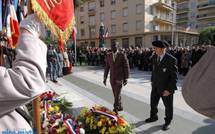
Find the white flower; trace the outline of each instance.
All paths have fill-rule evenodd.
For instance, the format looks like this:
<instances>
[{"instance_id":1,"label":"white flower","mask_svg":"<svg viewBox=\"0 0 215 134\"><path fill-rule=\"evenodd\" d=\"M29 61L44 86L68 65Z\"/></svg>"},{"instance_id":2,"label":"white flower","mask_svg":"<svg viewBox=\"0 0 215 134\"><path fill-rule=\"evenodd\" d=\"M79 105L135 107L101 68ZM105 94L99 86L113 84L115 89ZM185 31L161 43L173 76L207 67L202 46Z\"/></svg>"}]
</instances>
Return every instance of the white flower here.
<instances>
[{"instance_id":1,"label":"white flower","mask_svg":"<svg viewBox=\"0 0 215 134\"><path fill-rule=\"evenodd\" d=\"M80 128L80 134L85 134L85 130L82 128Z\"/></svg>"}]
</instances>

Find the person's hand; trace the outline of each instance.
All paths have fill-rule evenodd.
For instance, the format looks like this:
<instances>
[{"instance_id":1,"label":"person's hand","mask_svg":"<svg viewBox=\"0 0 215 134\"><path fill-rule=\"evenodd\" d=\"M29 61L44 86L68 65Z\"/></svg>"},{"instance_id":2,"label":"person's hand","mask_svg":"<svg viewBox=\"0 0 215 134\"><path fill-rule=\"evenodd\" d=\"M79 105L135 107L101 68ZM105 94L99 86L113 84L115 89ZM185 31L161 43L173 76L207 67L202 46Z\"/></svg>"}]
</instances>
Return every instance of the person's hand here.
<instances>
[{"instance_id":1,"label":"person's hand","mask_svg":"<svg viewBox=\"0 0 215 134\"><path fill-rule=\"evenodd\" d=\"M103 83L106 87L106 79L105 80L104 78Z\"/></svg>"},{"instance_id":2,"label":"person's hand","mask_svg":"<svg viewBox=\"0 0 215 134\"><path fill-rule=\"evenodd\" d=\"M166 97L170 95L171 94L168 90L164 90L163 95L164 96Z\"/></svg>"},{"instance_id":3,"label":"person's hand","mask_svg":"<svg viewBox=\"0 0 215 134\"><path fill-rule=\"evenodd\" d=\"M123 82L124 87L127 83L127 79L124 79Z\"/></svg>"}]
</instances>

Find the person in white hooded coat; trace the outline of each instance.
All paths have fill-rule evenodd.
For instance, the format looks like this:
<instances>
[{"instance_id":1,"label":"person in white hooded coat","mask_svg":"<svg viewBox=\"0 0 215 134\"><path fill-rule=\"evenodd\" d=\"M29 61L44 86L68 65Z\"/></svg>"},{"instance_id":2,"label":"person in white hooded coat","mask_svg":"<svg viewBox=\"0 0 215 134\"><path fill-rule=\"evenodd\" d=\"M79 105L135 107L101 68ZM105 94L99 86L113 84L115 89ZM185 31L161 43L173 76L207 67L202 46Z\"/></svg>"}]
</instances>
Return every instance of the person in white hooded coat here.
<instances>
[{"instance_id":1,"label":"person in white hooded coat","mask_svg":"<svg viewBox=\"0 0 215 134\"><path fill-rule=\"evenodd\" d=\"M4 67L0 67L0 133L8 131L13 131L18 132L19 130L28 132L33 130L27 122L20 114L15 111L15 109L31 101L46 90L46 86L45 82L46 78L46 58L47 48L43 41L39 38L41 33L42 25L35 14L30 14L21 22L20 27L20 34L18 44L18 46L16 50L17 54L14 62L13 63L12 68L8 69Z\"/></svg>"}]
</instances>

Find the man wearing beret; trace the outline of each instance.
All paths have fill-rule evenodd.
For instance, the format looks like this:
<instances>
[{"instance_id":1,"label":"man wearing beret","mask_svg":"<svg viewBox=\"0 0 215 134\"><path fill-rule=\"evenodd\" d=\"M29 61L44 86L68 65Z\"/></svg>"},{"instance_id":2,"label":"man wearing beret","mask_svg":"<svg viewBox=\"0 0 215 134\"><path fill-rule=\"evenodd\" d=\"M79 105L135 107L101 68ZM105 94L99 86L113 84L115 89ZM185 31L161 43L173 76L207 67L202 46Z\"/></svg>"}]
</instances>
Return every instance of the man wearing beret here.
<instances>
[{"instance_id":1,"label":"man wearing beret","mask_svg":"<svg viewBox=\"0 0 215 134\"><path fill-rule=\"evenodd\" d=\"M157 111L158 113L158 104L161 97L165 107L165 122L163 126L162 125L162 130L166 131L168 129L172 119L173 119L173 96L174 92L177 88L176 84L177 82L177 60L171 55L166 52L167 45L164 41L158 40L151 42L154 47L155 54L152 57L152 63L153 67L151 79L152 88L150 100L151 111L150 112L150 117L144 121L147 123L153 122L158 120Z\"/></svg>"}]
</instances>

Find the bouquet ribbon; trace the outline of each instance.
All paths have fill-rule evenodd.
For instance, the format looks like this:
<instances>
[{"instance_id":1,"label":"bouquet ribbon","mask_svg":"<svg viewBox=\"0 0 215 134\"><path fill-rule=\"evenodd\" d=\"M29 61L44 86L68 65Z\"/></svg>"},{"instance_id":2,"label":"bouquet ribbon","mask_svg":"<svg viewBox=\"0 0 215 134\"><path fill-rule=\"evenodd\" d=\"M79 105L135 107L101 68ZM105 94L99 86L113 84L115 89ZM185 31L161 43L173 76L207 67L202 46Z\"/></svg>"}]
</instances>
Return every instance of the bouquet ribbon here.
<instances>
[{"instance_id":1,"label":"bouquet ribbon","mask_svg":"<svg viewBox=\"0 0 215 134\"><path fill-rule=\"evenodd\" d=\"M69 134L76 134L76 133L73 128L73 120L72 119L68 119L63 122L65 123L67 127L67 132L68 130Z\"/></svg>"}]
</instances>

